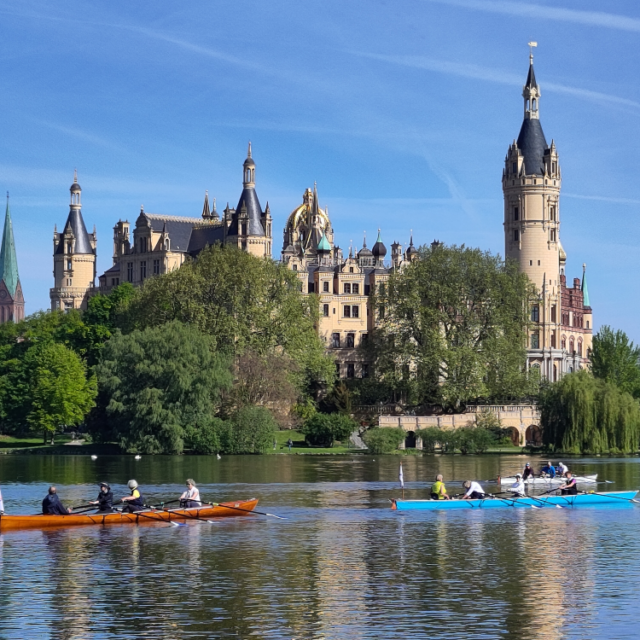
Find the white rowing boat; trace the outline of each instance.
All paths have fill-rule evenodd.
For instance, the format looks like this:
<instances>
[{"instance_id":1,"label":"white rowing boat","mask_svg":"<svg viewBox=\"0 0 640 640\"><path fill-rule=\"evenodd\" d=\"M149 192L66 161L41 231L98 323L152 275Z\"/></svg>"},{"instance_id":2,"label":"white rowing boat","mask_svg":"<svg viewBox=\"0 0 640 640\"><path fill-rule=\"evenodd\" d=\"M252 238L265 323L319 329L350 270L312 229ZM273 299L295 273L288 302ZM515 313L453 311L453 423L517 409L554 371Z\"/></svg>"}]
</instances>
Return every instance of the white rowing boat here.
<instances>
[{"instance_id":1,"label":"white rowing boat","mask_svg":"<svg viewBox=\"0 0 640 640\"><path fill-rule=\"evenodd\" d=\"M524 484L535 485L556 485L563 484L567 479L563 477L557 476L555 478L543 477L531 477L526 480ZM597 482L597 474L581 476L574 476L578 484L593 484ZM498 483L503 485L516 483L516 477L498 477Z\"/></svg>"}]
</instances>

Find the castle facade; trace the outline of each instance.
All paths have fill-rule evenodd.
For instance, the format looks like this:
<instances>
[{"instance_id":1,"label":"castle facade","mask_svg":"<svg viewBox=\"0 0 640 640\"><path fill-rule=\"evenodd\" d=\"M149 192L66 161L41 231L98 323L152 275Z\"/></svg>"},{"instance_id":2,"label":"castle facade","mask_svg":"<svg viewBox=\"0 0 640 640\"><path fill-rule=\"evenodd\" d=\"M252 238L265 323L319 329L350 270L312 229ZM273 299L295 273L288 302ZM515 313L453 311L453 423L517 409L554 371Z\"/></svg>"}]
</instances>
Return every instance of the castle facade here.
<instances>
[{"instance_id":1,"label":"castle facade","mask_svg":"<svg viewBox=\"0 0 640 640\"><path fill-rule=\"evenodd\" d=\"M527 348L527 366L539 368L543 377L557 381L563 374L586 367L592 344L592 311L588 297L585 266L582 279L576 278L568 286L565 271L567 257L560 240L560 204L561 174L558 154L554 141L547 145L539 118L540 86L536 83L532 55L524 89L524 120L517 140L509 146L503 172L505 257L516 262L537 287L540 296L531 309L531 325ZM217 212L215 198L211 207L206 192L201 216L191 218L149 213L142 208L132 229L128 221L118 221L113 230L113 265L99 277L99 287L95 287L96 234L87 234L81 211L81 190L76 177L71 188L70 212L62 233L54 232L54 286L51 290L52 309L84 308L90 295L107 292L124 281L140 286L145 279L178 269L188 257L194 257L207 246L217 243L233 245L256 256L270 258L272 254L272 219L268 203L263 211L255 187L255 166L250 146L243 167L243 188L235 210L227 205L221 217ZM392 243L390 256L379 231L371 250L365 241L358 251L350 247L347 257L334 242L334 232L327 207L321 208L316 184L303 192L302 201L289 215L284 231L280 260L297 275L301 292L318 295L320 308L319 334L336 360L337 373L343 378L368 377L370 364L362 360L359 349L377 323L370 296L389 279L389 274L419 257L412 238L405 249L397 242Z\"/></svg>"}]
</instances>

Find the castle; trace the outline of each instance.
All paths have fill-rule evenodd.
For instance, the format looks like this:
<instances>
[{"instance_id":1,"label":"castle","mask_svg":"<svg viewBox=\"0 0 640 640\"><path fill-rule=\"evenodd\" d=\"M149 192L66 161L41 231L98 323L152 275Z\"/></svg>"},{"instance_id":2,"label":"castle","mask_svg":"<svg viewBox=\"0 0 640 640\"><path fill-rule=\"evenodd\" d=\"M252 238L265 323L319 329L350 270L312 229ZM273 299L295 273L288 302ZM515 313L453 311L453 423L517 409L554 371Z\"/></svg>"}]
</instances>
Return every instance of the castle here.
<instances>
[{"instance_id":1,"label":"castle","mask_svg":"<svg viewBox=\"0 0 640 640\"><path fill-rule=\"evenodd\" d=\"M540 88L536 81L532 54L524 90L524 120L517 140L509 146L503 172L505 258L516 261L521 271L527 274L539 291L539 300L531 308L532 328L529 335L527 366L539 368L542 376L552 381L587 365L592 343L592 317L585 272L568 287L565 274L566 258L560 239L560 205L561 173L556 143L547 144L539 118ZM85 308L90 295L107 292L124 281L139 285L146 279L178 269L188 257L195 257L204 248L215 243L230 244L259 257L272 257L272 219L268 203L263 211L255 187L255 166L250 145L243 166L243 188L235 210L227 205L220 217L214 198L212 207L206 192L201 216L191 218L148 213L142 208L131 231L129 222L120 220L113 229L113 266L99 277L99 287L95 287L97 234L88 234L81 214L81 191L76 174L71 190L70 212L62 234L54 231L54 286L50 293L52 309ZM302 293L318 295L320 307L319 334L335 358L338 375L343 378L368 377L370 368L358 349L375 325L375 315L370 303L370 295L388 279L391 272L419 257L412 237L405 250L397 241L392 244L390 257L379 230L371 250L365 242L357 252L350 248L347 257L334 242L334 233L327 207L321 208L316 184L303 192L302 201L289 215L284 231L280 261L296 272Z\"/></svg>"}]
</instances>

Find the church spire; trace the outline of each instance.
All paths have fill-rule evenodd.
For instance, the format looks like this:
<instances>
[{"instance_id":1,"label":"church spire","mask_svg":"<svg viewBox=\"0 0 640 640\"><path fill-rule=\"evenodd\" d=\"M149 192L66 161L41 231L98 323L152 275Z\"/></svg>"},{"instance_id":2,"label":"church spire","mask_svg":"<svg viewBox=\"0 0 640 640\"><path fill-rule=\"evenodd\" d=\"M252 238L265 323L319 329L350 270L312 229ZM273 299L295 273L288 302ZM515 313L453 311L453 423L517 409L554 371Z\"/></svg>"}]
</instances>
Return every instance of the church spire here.
<instances>
[{"instance_id":1,"label":"church spire","mask_svg":"<svg viewBox=\"0 0 640 640\"><path fill-rule=\"evenodd\" d=\"M7 192L7 199L6 210L2 243L0 250L0 282L3 282L12 298L15 298L16 290L19 284L19 280L17 260L9 204L9 195Z\"/></svg>"},{"instance_id":2,"label":"church spire","mask_svg":"<svg viewBox=\"0 0 640 640\"><path fill-rule=\"evenodd\" d=\"M539 105L540 89L536 81L533 63L533 47L537 46L537 42L530 42L530 64L527 77L526 82L523 88L524 108L524 115L525 119L539 119Z\"/></svg>"}]
</instances>

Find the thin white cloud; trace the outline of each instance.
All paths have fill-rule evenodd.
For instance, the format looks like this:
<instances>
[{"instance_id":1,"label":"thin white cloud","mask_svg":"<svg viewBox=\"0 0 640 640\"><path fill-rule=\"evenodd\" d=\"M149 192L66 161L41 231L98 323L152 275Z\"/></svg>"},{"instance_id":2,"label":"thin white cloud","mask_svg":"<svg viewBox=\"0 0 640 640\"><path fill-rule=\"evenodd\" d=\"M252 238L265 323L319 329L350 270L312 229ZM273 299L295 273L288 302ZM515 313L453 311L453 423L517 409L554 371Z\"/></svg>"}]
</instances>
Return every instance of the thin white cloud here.
<instances>
[{"instance_id":1,"label":"thin white cloud","mask_svg":"<svg viewBox=\"0 0 640 640\"><path fill-rule=\"evenodd\" d=\"M472 0L426 0L431 2L486 12L495 13L533 19L567 22L597 27L601 27L631 32L640 32L640 20L622 15L596 11L589 11L561 8L550 5L510 2L512 1Z\"/></svg>"},{"instance_id":2,"label":"thin white cloud","mask_svg":"<svg viewBox=\"0 0 640 640\"><path fill-rule=\"evenodd\" d=\"M417 69L458 76L513 86L522 86L523 77L507 72L471 64L466 64L428 58L420 56L403 56L380 54L357 51L350 51L353 55ZM573 95L595 102L614 105L636 109L640 109L640 103L635 101L617 96L550 82L541 83L542 90Z\"/></svg>"},{"instance_id":3,"label":"thin white cloud","mask_svg":"<svg viewBox=\"0 0 640 640\"><path fill-rule=\"evenodd\" d=\"M640 199L614 197L591 195L584 195L569 193L562 193L563 197L575 199L598 201L616 204L621 204L640 205Z\"/></svg>"}]
</instances>

